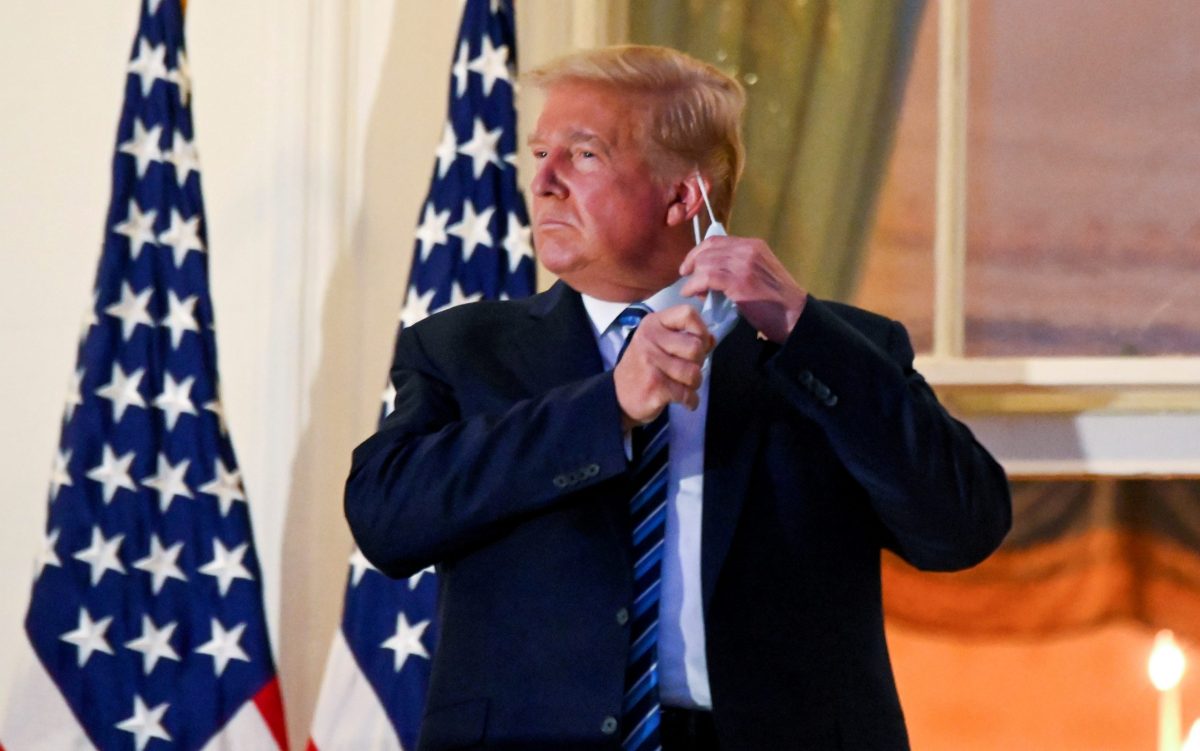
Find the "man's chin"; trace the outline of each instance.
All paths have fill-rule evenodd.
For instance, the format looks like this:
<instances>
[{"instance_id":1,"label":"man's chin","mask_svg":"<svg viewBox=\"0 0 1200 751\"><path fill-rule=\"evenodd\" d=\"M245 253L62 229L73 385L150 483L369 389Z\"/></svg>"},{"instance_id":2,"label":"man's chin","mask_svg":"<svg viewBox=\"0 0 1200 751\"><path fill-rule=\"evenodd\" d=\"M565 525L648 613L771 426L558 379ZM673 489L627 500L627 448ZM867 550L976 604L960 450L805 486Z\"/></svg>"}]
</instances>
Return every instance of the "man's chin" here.
<instances>
[{"instance_id":1,"label":"man's chin","mask_svg":"<svg viewBox=\"0 0 1200 751\"><path fill-rule=\"evenodd\" d=\"M543 245L535 244L538 259L548 271L561 278L568 276L574 271L578 270L582 265L577 254L552 242Z\"/></svg>"}]
</instances>

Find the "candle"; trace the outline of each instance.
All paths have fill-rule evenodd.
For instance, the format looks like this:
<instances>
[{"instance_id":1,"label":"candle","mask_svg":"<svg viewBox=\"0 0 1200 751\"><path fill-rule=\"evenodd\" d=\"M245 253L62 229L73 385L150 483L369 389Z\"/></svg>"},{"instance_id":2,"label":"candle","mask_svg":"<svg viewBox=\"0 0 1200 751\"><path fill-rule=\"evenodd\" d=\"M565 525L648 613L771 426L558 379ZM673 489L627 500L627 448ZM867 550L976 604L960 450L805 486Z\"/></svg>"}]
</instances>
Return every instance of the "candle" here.
<instances>
[{"instance_id":1,"label":"candle","mask_svg":"<svg viewBox=\"0 0 1200 751\"><path fill-rule=\"evenodd\" d=\"M1158 751L1181 751L1181 706L1179 685L1186 666L1185 656L1175 641L1172 632L1167 629L1157 632L1148 664L1148 671L1151 682L1159 692L1159 708Z\"/></svg>"},{"instance_id":2,"label":"candle","mask_svg":"<svg viewBox=\"0 0 1200 751\"><path fill-rule=\"evenodd\" d=\"M1193 724L1189 733L1182 747L1181 751L1200 751L1200 720L1196 720Z\"/></svg>"}]
</instances>

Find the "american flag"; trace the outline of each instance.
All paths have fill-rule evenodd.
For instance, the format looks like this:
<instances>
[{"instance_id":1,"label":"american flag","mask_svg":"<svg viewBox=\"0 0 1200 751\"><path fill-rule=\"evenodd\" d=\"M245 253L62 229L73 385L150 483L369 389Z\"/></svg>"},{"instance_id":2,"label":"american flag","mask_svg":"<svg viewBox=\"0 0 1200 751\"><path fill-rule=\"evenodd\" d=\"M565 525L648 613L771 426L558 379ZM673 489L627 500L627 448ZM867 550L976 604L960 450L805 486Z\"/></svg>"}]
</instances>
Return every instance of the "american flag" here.
<instances>
[{"instance_id":1,"label":"american flag","mask_svg":"<svg viewBox=\"0 0 1200 751\"><path fill-rule=\"evenodd\" d=\"M128 71L113 163L112 190L96 282L70 381L59 446L52 464L45 538L36 561L26 629L36 662L13 696L4 738L7 749L116 749L285 748L282 704L264 616L261 579L242 480L221 412L212 306L208 288L206 227L191 112L191 89L180 0L144 0Z\"/></svg>"},{"instance_id":2,"label":"american flag","mask_svg":"<svg viewBox=\"0 0 1200 751\"><path fill-rule=\"evenodd\" d=\"M420 214L408 286L400 324L401 330L438 310L473 300L517 298L534 292L535 273L528 217L516 180L516 119L513 82L516 58L513 6L509 0L466 0L451 67L448 114L436 154L431 187ZM415 746L437 633L434 617L437 587L433 570L425 570L405 581L392 581L377 572L356 549L351 556L342 622L331 649L313 724L310 748L331 751L335 749L410 749ZM383 396L384 416L391 410L395 392L389 387Z\"/></svg>"}]
</instances>

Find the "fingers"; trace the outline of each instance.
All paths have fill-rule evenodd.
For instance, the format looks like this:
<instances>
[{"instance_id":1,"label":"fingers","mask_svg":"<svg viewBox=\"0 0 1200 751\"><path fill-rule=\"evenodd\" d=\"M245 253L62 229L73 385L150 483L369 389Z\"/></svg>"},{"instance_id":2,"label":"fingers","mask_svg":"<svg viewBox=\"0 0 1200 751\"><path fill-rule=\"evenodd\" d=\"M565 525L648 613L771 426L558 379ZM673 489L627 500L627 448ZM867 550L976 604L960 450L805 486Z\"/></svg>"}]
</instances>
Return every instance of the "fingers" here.
<instances>
[{"instance_id":1,"label":"fingers","mask_svg":"<svg viewBox=\"0 0 1200 751\"><path fill-rule=\"evenodd\" d=\"M804 308L809 295L795 280L765 242L759 239L729 236L707 238L689 252L680 267L680 274L688 277L680 292L687 297L700 297L711 291L722 292L738 306L739 315L771 341L782 344L793 329Z\"/></svg>"},{"instance_id":2,"label":"fingers","mask_svg":"<svg viewBox=\"0 0 1200 751\"><path fill-rule=\"evenodd\" d=\"M703 381L702 364L715 345L715 340L708 331L698 313L690 306L676 306L648 316L643 320L623 357L614 370L618 401L625 415L634 423L645 423L654 419L667 404L674 402L695 410L699 405L699 390Z\"/></svg>"},{"instance_id":3,"label":"fingers","mask_svg":"<svg viewBox=\"0 0 1200 751\"><path fill-rule=\"evenodd\" d=\"M720 247L724 241L730 239L726 237L715 237L705 239L698 245L691 249L680 266L680 276L686 276L694 273L694 269L697 257L700 253L711 250L715 247Z\"/></svg>"},{"instance_id":4,"label":"fingers","mask_svg":"<svg viewBox=\"0 0 1200 751\"><path fill-rule=\"evenodd\" d=\"M735 284L735 277L733 272L728 269L717 267L701 268L694 270L679 292L685 297L702 297L712 290L721 291L727 294L731 293Z\"/></svg>"},{"instance_id":5,"label":"fingers","mask_svg":"<svg viewBox=\"0 0 1200 751\"><path fill-rule=\"evenodd\" d=\"M692 307L688 305L675 305L647 318L653 325L656 321L665 329L672 332L684 333L698 338L703 342L715 344L700 314Z\"/></svg>"}]
</instances>

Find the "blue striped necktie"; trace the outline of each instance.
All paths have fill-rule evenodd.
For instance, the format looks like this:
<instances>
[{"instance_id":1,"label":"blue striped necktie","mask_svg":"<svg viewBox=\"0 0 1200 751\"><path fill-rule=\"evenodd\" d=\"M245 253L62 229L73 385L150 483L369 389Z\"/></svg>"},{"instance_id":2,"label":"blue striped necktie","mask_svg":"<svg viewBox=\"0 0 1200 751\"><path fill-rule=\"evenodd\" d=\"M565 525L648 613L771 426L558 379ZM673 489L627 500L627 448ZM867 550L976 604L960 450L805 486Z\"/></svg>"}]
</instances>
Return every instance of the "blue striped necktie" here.
<instances>
[{"instance_id":1,"label":"blue striped necktie","mask_svg":"<svg viewBox=\"0 0 1200 751\"><path fill-rule=\"evenodd\" d=\"M633 429L632 494L630 504L630 515L634 565L633 586L634 603L631 615L631 643L626 672L625 693L622 711L623 751L659 751L661 745L659 732L660 712L658 685L657 644L661 568L666 514L668 442L667 408L652 423ZM649 311L642 307L630 306L616 319L623 327L630 329L618 358L623 354L641 320Z\"/></svg>"}]
</instances>

